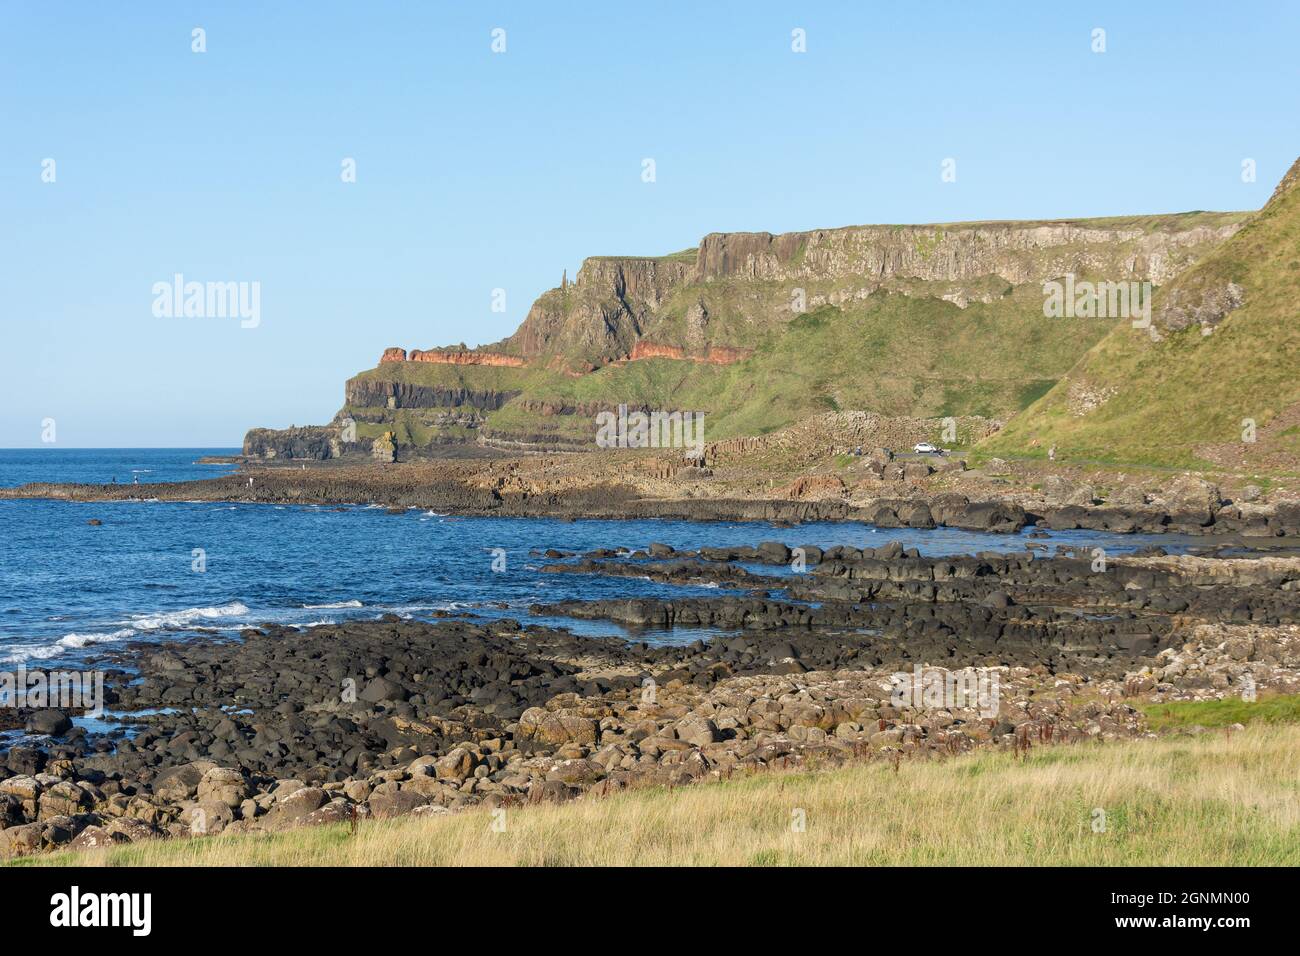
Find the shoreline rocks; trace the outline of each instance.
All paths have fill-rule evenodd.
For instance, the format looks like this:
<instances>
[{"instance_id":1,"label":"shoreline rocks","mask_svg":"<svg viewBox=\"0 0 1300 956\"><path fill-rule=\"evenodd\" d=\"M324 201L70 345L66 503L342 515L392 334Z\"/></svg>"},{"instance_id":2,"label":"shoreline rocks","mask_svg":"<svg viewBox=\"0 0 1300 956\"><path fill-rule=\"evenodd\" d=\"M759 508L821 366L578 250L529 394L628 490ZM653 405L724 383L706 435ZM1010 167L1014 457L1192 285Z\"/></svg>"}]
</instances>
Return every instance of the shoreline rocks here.
<instances>
[{"instance_id":1,"label":"shoreline rocks","mask_svg":"<svg viewBox=\"0 0 1300 956\"><path fill-rule=\"evenodd\" d=\"M712 626L723 633L687 644L579 636L563 629L513 621L380 619L297 629L278 625L246 630L240 640L128 645L100 657L117 711L157 711L122 723L107 734L88 734L58 710L28 714L25 727L48 735L0 750L0 856L218 833L271 832L317 824L573 799L642 785L679 785L778 767L964 753L978 747L1012 748L1150 733L1133 700L1203 699L1233 693L1246 681L1260 692L1300 690L1300 558L1125 557L1098 572L1086 556L979 555L930 559L894 541L873 550L770 542L751 548L707 547L683 553L661 544L630 554L609 550L578 557L552 551L550 571L716 584L700 598L573 601L535 611L646 626ZM940 690L977 675L997 683L993 699L898 697L898 681L937 672ZM762 575L733 562L772 567L790 562L800 548L807 573Z\"/></svg>"}]
</instances>

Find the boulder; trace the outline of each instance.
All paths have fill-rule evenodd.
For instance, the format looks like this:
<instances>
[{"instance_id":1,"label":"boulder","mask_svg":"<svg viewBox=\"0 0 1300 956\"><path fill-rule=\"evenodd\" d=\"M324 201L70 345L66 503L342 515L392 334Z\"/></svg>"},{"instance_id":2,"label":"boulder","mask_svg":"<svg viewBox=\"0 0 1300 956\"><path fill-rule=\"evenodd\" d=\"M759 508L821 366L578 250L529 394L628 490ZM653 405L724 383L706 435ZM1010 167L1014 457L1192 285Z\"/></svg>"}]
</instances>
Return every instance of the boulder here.
<instances>
[{"instance_id":1,"label":"boulder","mask_svg":"<svg viewBox=\"0 0 1300 956\"><path fill-rule=\"evenodd\" d=\"M43 788L40 782L32 776L24 775L9 778L0 782L0 796L9 796L15 799L28 816L35 817L38 811L38 802Z\"/></svg>"},{"instance_id":2,"label":"boulder","mask_svg":"<svg viewBox=\"0 0 1300 956\"><path fill-rule=\"evenodd\" d=\"M556 745L572 742L585 744L597 742L599 734L599 725L595 720L572 715L554 713L539 707L533 707L524 711L517 724L517 736L523 739Z\"/></svg>"},{"instance_id":3,"label":"boulder","mask_svg":"<svg viewBox=\"0 0 1300 956\"><path fill-rule=\"evenodd\" d=\"M235 810L225 803L214 800L203 800L187 808L181 815L180 819L186 826L190 834L194 836L214 835L221 832L235 820Z\"/></svg>"},{"instance_id":4,"label":"boulder","mask_svg":"<svg viewBox=\"0 0 1300 956\"><path fill-rule=\"evenodd\" d=\"M585 786L597 782L605 776L605 770L593 761L586 759L569 759L561 762L545 775L547 781L558 781L570 786Z\"/></svg>"},{"instance_id":5,"label":"boulder","mask_svg":"<svg viewBox=\"0 0 1300 956\"><path fill-rule=\"evenodd\" d=\"M113 819L105 825L105 829L111 833L120 836L133 843L155 838L161 836L161 831L148 823L130 816L124 816Z\"/></svg>"},{"instance_id":6,"label":"boulder","mask_svg":"<svg viewBox=\"0 0 1300 956\"><path fill-rule=\"evenodd\" d=\"M465 779L473 772L475 765L475 756L467 747L457 747L436 761L434 765L435 776L440 780L450 780L459 782Z\"/></svg>"},{"instance_id":7,"label":"boulder","mask_svg":"<svg viewBox=\"0 0 1300 956\"><path fill-rule=\"evenodd\" d=\"M1161 505L1176 523L1204 526L1212 523L1215 515L1222 506L1223 502L1218 485L1192 475L1181 475L1166 487L1161 497Z\"/></svg>"},{"instance_id":8,"label":"boulder","mask_svg":"<svg viewBox=\"0 0 1300 956\"><path fill-rule=\"evenodd\" d=\"M329 794L320 787L302 787L291 794L279 799L264 818L264 825L269 829L285 829L301 825L309 815L327 802Z\"/></svg>"},{"instance_id":9,"label":"boulder","mask_svg":"<svg viewBox=\"0 0 1300 956\"><path fill-rule=\"evenodd\" d=\"M764 541L759 544L756 549L761 560L766 563L777 564L787 563L790 559L790 550L784 543L772 541Z\"/></svg>"},{"instance_id":10,"label":"boulder","mask_svg":"<svg viewBox=\"0 0 1300 956\"><path fill-rule=\"evenodd\" d=\"M721 735L715 723L710 719L702 717L688 717L677 723L676 730L677 738L697 746L703 746L717 742L721 739Z\"/></svg>"},{"instance_id":11,"label":"boulder","mask_svg":"<svg viewBox=\"0 0 1300 956\"><path fill-rule=\"evenodd\" d=\"M123 834L97 825L91 825L82 830L68 845L68 849L75 850L97 849L130 842L129 838Z\"/></svg>"},{"instance_id":12,"label":"boulder","mask_svg":"<svg viewBox=\"0 0 1300 956\"><path fill-rule=\"evenodd\" d=\"M428 804L428 797L410 790L384 791L375 790L367 802L370 814L377 819L385 819L405 815L418 807Z\"/></svg>"},{"instance_id":13,"label":"boulder","mask_svg":"<svg viewBox=\"0 0 1300 956\"><path fill-rule=\"evenodd\" d=\"M213 768L204 775L197 788L197 797L200 802L209 801L218 802L232 809L239 807L242 802L250 796L251 791L242 774L236 770L224 768Z\"/></svg>"},{"instance_id":14,"label":"boulder","mask_svg":"<svg viewBox=\"0 0 1300 956\"><path fill-rule=\"evenodd\" d=\"M54 817L71 816L90 810L94 805L94 800L88 792L70 781L60 781L42 792L39 798L39 819L46 820Z\"/></svg>"},{"instance_id":15,"label":"boulder","mask_svg":"<svg viewBox=\"0 0 1300 956\"><path fill-rule=\"evenodd\" d=\"M390 701L405 701L409 696L403 687L395 682L383 676L379 676L369 681L359 695L360 699L368 703L378 703Z\"/></svg>"},{"instance_id":16,"label":"boulder","mask_svg":"<svg viewBox=\"0 0 1300 956\"><path fill-rule=\"evenodd\" d=\"M61 736L73 727L71 719L62 711L55 709L46 709L34 712L28 717L25 728L27 733L54 736Z\"/></svg>"},{"instance_id":17,"label":"boulder","mask_svg":"<svg viewBox=\"0 0 1300 956\"><path fill-rule=\"evenodd\" d=\"M1141 487L1132 485L1126 485L1109 496L1107 500L1108 505L1125 508L1144 508L1147 504L1147 496Z\"/></svg>"},{"instance_id":18,"label":"boulder","mask_svg":"<svg viewBox=\"0 0 1300 956\"><path fill-rule=\"evenodd\" d=\"M174 802L180 802L194 797L205 775L217 766L211 761L197 761L164 770L153 783L153 793L162 799Z\"/></svg>"}]
</instances>

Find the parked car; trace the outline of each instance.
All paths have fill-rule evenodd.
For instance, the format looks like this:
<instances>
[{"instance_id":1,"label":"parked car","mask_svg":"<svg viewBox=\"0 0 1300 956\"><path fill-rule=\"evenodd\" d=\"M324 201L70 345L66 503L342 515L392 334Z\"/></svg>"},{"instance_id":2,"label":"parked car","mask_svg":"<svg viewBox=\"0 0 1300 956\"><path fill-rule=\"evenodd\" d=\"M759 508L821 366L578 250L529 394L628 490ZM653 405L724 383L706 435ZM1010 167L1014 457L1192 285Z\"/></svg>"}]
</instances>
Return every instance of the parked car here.
<instances>
[{"instance_id":1,"label":"parked car","mask_svg":"<svg viewBox=\"0 0 1300 956\"><path fill-rule=\"evenodd\" d=\"M928 442L924 442L914 445L914 451L917 454L943 454L943 450Z\"/></svg>"}]
</instances>

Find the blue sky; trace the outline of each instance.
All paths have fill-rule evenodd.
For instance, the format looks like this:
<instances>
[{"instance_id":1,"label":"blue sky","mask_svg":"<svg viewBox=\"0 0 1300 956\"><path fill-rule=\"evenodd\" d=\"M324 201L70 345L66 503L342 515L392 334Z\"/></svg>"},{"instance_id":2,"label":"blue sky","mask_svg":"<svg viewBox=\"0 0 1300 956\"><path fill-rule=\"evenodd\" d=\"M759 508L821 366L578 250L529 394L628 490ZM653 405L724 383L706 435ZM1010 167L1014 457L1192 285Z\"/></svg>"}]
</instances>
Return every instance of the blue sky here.
<instances>
[{"instance_id":1,"label":"blue sky","mask_svg":"<svg viewBox=\"0 0 1300 956\"><path fill-rule=\"evenodd\" d=\"M340 406L345 378L375 363L383 347L492 342L512 333L535 297L592 254L661 254L692 246L710 230L782 231L863 223L1108 215L1260 206L1300 150L1299 7L1293 4L654 3L9 3L0 4L0 272L4 345L0 353L0 447L41 446L42 420L55 419L58 446L238 446L247 427L326 422ZM260 282L260 325L241 329L238 319L155 317L153 285L179 272L188 280ZM1242 183L1242 159L1257 161L1258 182ZM791 52L792 29L806 30L807 53ZM941 182L941 161L956 159L957 182ZM207 52L191 52L193 28L206 30ZM341 182L342 161L356 159L356 183ZM493 54L491 30L505 29L506 52ZM1106 53L1092 53L1092 32L1106 29ZM506 312L491 311L494 288L506 289ZM655 159L656 182L642 182L642 159ZM53 158L56 181L42 182L43 160Z\"/></svg>"}]
</instances>

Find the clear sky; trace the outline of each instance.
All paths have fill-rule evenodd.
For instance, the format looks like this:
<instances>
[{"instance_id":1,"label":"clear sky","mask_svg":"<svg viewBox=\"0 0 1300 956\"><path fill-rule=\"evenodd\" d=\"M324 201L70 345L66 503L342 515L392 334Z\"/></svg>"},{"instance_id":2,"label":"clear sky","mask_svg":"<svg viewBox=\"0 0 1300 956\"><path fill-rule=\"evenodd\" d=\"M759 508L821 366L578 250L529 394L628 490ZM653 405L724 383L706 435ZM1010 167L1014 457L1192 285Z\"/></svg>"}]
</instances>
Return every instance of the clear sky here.
<instances>
[{"instance_id":1,"label":"clear sky","mask_svg":"<svg viewBox=\"0 0 1300 956\"><path fill-rule=\"evenodd\" d=\"M708 231L783 231L864 223L1107 215L1259 207L1300 150L1300 5L1200 3L546 2L28 2L0 0L0 447L41 446L42 420L55 419L58 446L238 446L247 427L327 422L340 406L345 378L375 363L383 347L494 342L513 331L535 297L592 254L662 254L693 246ZM260 324L243 329L238 318L156 317L154 285L179 273L188 281L260 283ZM1257 182L1242 182L1242 159L1256 160ZM206 53L192 52L194 27L206 31ZM791 50L794 29L806 30L806 53ZM344 159L356 160L356 183L342 182ZM955 158L956 182L942 182L942 162ZM505 29L505 53L492 52L494 28ZM1105 29L1105 53L1093 53L1093 29ZM506 311L491 310L496 288L505 290ZM643 182L644 159L655 160L655 182Z\"/></svg>"}]
</instances>

